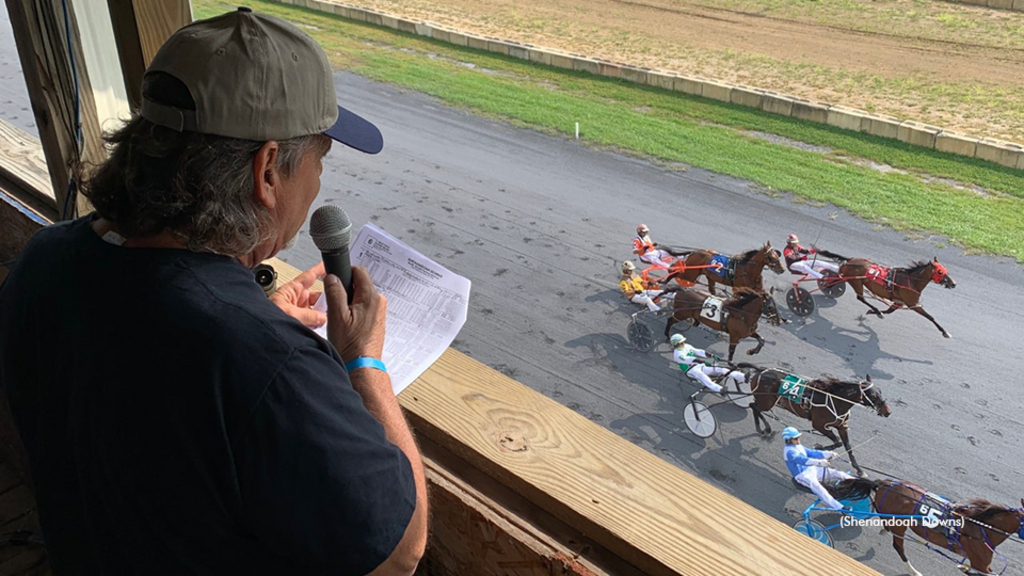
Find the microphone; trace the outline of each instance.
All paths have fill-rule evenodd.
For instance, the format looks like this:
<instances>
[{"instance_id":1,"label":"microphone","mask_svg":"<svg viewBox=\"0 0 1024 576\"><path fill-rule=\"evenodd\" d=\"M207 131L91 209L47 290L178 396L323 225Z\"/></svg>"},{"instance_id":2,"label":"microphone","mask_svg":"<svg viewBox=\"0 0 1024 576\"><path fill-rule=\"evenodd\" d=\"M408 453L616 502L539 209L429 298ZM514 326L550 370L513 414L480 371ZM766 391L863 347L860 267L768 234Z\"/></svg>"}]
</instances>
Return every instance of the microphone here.
<instances>
[{"instance_id":1,"label":"microphone","mask_svg":"<svg viewBox=\"0 0 1024 576\"><path fill-rule=\"evenodd\" d=\"M313 213L310 224L310 235L317 248L321 251L326 272L337 276L341 281L347 293L348 303L352 304L353 294L349 248L352 224L348 216L344 210L334 205L324 205Z\"/></svg>"}]
</instances>

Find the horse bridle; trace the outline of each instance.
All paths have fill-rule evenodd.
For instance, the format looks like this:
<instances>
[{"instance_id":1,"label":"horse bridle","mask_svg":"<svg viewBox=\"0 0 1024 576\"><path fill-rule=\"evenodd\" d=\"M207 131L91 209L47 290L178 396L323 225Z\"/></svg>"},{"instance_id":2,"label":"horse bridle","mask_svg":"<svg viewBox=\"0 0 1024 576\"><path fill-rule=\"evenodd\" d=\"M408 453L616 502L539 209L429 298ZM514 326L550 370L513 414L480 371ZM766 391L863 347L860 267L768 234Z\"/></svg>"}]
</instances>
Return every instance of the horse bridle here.
<instances>
[{"instance_id":1,"label":"horse bridle","mask_svg":"<svg viewBox=\"0 0 1024 576\"><path fill-rule=\"evenodd\" d=\"M862 401L866 400L869 407L877 412L878 408L866 392L874 387L874 382L862 381L861 384L866 384L866 386L859 386L861 397L858 401Z\"/></svg>"}]
</instances>

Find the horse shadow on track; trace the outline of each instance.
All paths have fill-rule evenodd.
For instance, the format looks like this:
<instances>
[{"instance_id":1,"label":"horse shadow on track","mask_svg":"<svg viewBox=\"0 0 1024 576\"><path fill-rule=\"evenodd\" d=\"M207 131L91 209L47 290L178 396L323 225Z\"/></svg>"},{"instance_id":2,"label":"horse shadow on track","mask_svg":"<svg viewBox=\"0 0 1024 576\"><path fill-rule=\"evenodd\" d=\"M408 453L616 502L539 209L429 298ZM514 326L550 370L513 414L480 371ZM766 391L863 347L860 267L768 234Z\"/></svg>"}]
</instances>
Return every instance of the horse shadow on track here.
<instances>
[{"instance_id":1,"label":"horse shadow on track","mask_svg":"<svg viewBox=\"0 0 1024 576\"><path fill-rule=\"evenodd\" d=\"M637 352L628 345L624 333L596 333L579 337L564 344L568 348L589 347L591 357L583 362L590 366L598 365L615 372L631 384L657 397L652 408L649 400L643 401L647 412L638 410L630 416L606 423L608 428L628 441L706 480L714 481L731 492L742 493L745 500L778 511L791 493L781 490L768 502L764 502L763 487L749 485L747 461L766 450L782 449L771 439L744 448L743 441L749 438L757 438L749 411L710 393L698 394L698 400L712 406L720 430L708 439L702 439L689 432L683 420L683 411L691 393L697 390L670 361L667 345L663 344L646 353ZM749 430L749 434L734 436L733 431ZM730 431L730 439L721 432L727 427Z\"/></svg>"},{"instance_id":2,"label":"horse shadow on track","mask_svg":"<svg viewBox=\"0 0 1024 576\"><path fill-rule=\"evenodd\" d=\"M858 320L859 330L840 326L819 315L815 315L805 318L795 318L792 322L781 327L816 348L827 351L843 359L855 374L862 375L869 373L875 378L892 379L893 375L875 368L877 360L894 360L901 363L905 362L928 365L933 365L933 360L908 358L883 351L880 346L880 340L875 330L862 319Z\"/></svg>"}]
</instances>

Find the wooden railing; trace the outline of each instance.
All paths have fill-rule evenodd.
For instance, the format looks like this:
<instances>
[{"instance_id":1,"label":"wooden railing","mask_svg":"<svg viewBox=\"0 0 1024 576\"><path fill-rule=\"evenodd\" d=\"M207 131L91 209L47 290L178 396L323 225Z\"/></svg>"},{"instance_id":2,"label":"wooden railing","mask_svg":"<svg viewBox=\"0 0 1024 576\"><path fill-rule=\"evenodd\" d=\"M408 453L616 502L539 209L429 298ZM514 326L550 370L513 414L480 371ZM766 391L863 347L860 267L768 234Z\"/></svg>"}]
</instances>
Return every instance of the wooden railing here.
<instances>
[{"instance_id":1,"label":"wooden railing","mask_svg":"<svg viewBox=\"0 0 1024 576\"><path fill-rule=\"evenodd\" d=\"M669 464L541 394L451 348L398 398L423 446L435 499L432 541L434 549L459 552L464 574L504 574L505 561L521 562L520 558L503 558L505 551L489 542L487 530L471 533L453 532L447 522L470 513L459 500L438 496L439 478L457 480L495 502L488 510L497 516L524 521L524 515L545 513L526 522L542 539L556 544L534 561L559 563L565 553L591 571L661 575L768 576L875 575L873 570L805 536L734 497ZM282 261L271 261L283 283L299 272ZM503 505L504 500L526 507L524 514Z\"/></svg>"}]
</instances>

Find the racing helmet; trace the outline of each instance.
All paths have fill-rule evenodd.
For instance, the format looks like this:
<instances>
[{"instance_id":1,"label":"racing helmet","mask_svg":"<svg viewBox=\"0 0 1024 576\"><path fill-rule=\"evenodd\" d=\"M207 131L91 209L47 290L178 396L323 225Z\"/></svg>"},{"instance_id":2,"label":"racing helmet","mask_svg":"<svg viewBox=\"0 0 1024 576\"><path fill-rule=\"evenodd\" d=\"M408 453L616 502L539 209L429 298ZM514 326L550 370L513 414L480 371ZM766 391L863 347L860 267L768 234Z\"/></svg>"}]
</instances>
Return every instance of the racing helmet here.
<instances>
[{"instance_id":1,"label":"racing helmet","mask_svg":"<svg viewBox=\"0 0 1024 576\"><path fill-rule=\"evenodd\" d=\"M677 333L672 335L670 339L670 343L675 347L685 343L686 339L682 334Z\"/></svg>"},{"instance_id":2,"label":"racing helmet","mask_svg":"<svg viewBox=\"0 0 1024 576\"><path fill-rule=\"evenodd\" d=\"M621 268L623 273L628 273L633 272L636 268L632 261L623 261Z\"/></svg>"},{"instance_id":3,"label":"racing helmet","mask_svg":"<svg viewBox=\"0 0 1024 576\"><path fill-rule=\"evenodd\" d=\"M799 242L799 237L795 234L789 234L787 239L787 243L790 244L794 244Z\"/></svg>"},{"instance_id":4,"label":"racing helmet","mask_svg":"<svg viewBox=\"0 0 1024 576\"><path fill-rule=\"evenodd\" d=\"M803 434L799 430L794 427L786 427L783 431L781 436L784 441L787 441L799 437Z\"/></svg>"},{"instance_id":5,"label":"racing helmet","mask_svg":"<svg viewBox=\"0 0 1024 576\"><path fill-rule=\"evenodd\" d=\"M647 225L643 224L639 224L636 230L638 235L643 236L648 234L649 233L649 229Z\"/></svg>"}]
</instances>

